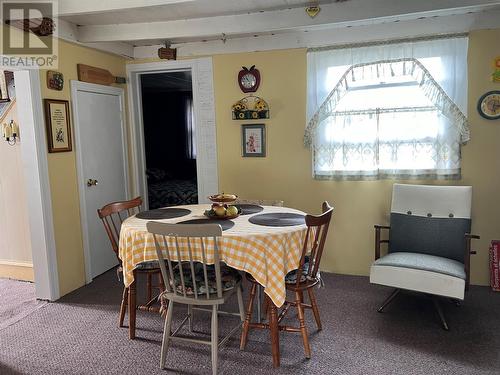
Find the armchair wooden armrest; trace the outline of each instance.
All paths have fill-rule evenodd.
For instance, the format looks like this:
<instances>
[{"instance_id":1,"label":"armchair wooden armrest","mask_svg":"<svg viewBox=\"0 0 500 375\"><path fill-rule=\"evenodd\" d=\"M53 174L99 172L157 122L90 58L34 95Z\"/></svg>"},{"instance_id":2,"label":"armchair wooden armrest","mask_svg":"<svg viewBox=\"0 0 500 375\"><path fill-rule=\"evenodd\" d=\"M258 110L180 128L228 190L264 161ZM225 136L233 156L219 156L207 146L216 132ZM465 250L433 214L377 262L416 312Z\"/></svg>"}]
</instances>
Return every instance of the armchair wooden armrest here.
<instances>
[{"instance_id":1,"label":"armchair wooden armrest","mask_svg":"<svg viewBox=\"0 0 500 375\"><path fill-rule=\"evenodd\" d=\"M470 281L470 255L473 254L473 255L477 253L477 252L471 249L471 243L472 239L480 239L480 237L481 236L468 233L466 233L464 237L465 237L466 244L465 249L464 264L466 276L466 291L469 287Z\"/></svg>"},{"instance_id":2,"label":"armchair wooden armrest","mask_svg":"<svg viewBox=\"0 0 500 375\"><path fill-rule=\"evenodd\" d=\"M375 231L375 260L379 259L380 257L380 247L382 243L389 243L389 241L387 240L381 240L381 229L390 230L390 226L384 225L374 225Z\"/></svg>"}]
</instances>

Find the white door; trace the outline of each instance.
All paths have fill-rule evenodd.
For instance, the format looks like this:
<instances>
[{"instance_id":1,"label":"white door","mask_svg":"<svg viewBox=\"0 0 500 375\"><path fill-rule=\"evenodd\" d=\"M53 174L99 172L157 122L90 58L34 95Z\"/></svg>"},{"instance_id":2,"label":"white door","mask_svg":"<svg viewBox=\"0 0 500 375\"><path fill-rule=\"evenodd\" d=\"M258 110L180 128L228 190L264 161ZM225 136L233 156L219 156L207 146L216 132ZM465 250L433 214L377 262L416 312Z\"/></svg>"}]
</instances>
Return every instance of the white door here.
<instances>
[{"instance_id":1,"label":"white door","mask_svg":"<svg viewBox=\"0 0 500 375\"><path fill-rule=\"evenodd\" d=\"M74 125L75 131L75 151L77 156L80 204L84 242L86 274L87 282L110 269L118 264L117 258L113 252L108 238L101 221L97 215L97 209L108 203L128 199L128 192L127 163L125 138L123 90L119 88L71 81Z\"/></svg>"}]
</instances>

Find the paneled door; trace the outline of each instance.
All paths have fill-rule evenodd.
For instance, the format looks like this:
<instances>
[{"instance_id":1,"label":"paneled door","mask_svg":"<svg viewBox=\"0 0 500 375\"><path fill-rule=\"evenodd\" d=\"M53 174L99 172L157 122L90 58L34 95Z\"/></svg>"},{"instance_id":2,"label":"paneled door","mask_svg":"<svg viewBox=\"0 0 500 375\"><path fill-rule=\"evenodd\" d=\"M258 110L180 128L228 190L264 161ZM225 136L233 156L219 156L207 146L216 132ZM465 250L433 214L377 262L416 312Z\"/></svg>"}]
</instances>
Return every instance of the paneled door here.
<instances>
[{"instance_id":1,"label":"paneled door","mask_svg":"<svg viewBox=\"0 0 500 375\"><path fill-rule=\"evenodd\" d=\"M77 161L81 219L85 258L86 279L88 284L95 277L105 272L118 264L117 258L113 252L102 223L97 214L97 209L108 203L128 199L128 174L124 103L124 96L123 89L114 87L71 81L73 114L75 134L75 149Z\"/></svg>"}]
</instances>

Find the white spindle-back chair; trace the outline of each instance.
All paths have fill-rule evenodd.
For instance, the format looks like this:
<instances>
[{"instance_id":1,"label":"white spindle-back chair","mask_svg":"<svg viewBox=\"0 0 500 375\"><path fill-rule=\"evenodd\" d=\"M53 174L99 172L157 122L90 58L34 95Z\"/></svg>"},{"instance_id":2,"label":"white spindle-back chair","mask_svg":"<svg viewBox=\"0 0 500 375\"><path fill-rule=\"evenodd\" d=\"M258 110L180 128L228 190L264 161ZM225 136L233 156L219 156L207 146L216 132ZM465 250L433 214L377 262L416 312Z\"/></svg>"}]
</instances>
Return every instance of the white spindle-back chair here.
<instances>
[{"instance_id":1,"label":"white spindle-back chair","mask_svg":"<svg viewBox=\"0 0 500 375\"><path fill-rule=\"evenodd\" d=\"M241 278L238 279L234 286L228 290L223 290L218 243L218 239L222 234L221 226L217 224L204 224L200 225L186 224L171 224L155 222L147 222L147 230L153 234L156 251L165 286L165 291L162 297L169 301L164 329L160 363L161 369L165 368L166 356L170 341L176 340L185 342L207 344L211 345L213 375L217 372L218 347L222 345L239 329L244 318L244 308L242 294ZM187 321L192 333L193 310L212 311L211 326L211 340L209 341L177 336L177 334ZM219 342L218 338L218 314L222 314L238 316L241 322L235 327ZM188 305L188 313L175 331L171 331L173 311L176 303ZM218 306L223 304L236 292L238 300L239 313L232 313L218 310ZM195 269L201 265L203 269L202 282L205 286L205 291L200 292L196 279L197 275ZM213 240L213 262L208 262L208 245ZM210 291L209 285L213 284L214 280L210 278L212 263L215 274L215 290ZM193 243L198 240L201 247L197 249L197 257L193 248ZM187 243L187 254L181 250L180 242ZM193 288L189 290L186 276L191 277ZM195 308L192 306L212 306L212 309L202 308ZM167 237L171 238L169 243Z\"/></svg>"}]
</instances>

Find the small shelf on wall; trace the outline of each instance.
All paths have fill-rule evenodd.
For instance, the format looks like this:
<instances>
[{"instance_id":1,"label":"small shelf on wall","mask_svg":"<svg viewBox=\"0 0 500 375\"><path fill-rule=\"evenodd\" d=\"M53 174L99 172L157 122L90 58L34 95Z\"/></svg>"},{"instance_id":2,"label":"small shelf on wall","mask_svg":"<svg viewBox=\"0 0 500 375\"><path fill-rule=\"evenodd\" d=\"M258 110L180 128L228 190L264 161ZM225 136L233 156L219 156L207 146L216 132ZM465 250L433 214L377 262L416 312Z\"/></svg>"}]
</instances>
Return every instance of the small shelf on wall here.
<instances>
[{"instance_id":1,"label":"small shelf on wall","mask_svg":"<svg viewBox=\"0 0 500 375\"><path fill-rule=\"evenodd\" d=\"M232 119L236 120L269 119L269 106L265 100L257 96L250 95L241 99L232 106Z\"/></svg>"}]
</instances>

